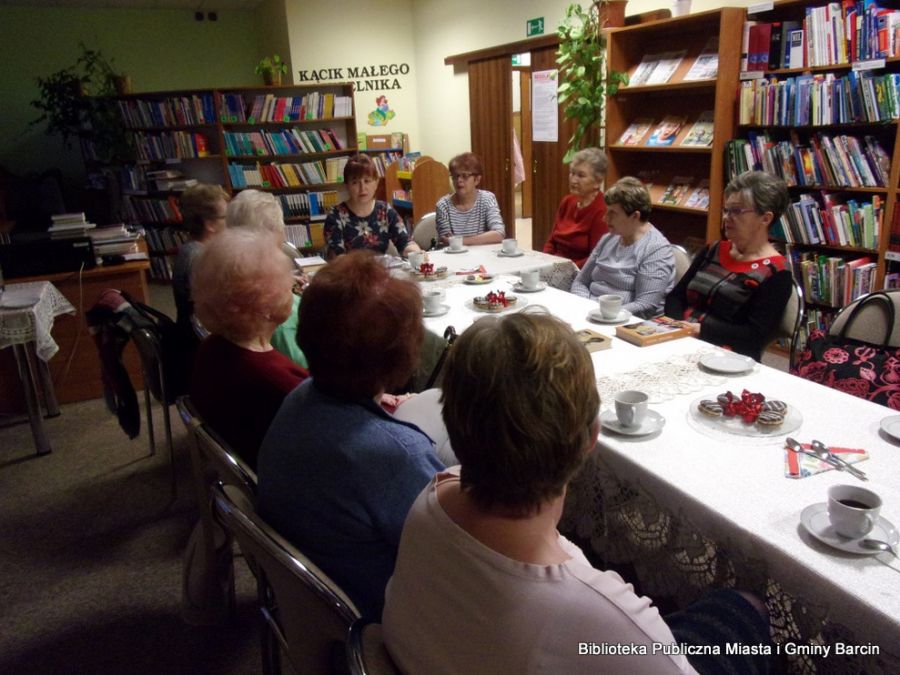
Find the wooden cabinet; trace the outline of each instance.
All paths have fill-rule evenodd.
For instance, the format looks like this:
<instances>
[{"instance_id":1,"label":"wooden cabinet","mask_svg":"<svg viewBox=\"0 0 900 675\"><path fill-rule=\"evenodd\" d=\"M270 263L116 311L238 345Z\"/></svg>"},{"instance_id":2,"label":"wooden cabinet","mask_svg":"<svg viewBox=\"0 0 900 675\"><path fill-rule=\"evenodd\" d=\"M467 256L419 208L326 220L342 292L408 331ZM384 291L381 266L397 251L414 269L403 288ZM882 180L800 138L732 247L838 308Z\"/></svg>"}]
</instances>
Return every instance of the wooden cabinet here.
<instances>
[{"instance_id":1,"label":"wooden cabinet","mask_svg":"<svg viewBox=\"0 0 900 675\"><path fill-rule=\"evenodd\" d=\"M623 176L637 176L652 185L653 209L651 220L673 243L700 243L720 238L724 149L734 130L734 101L738 78L744 9L724 8L612 30L608 34L610 70L627 72L633 77L641 63L650 55L683 53L679 64L667 81L657 84L634 84L622 88L608 101L606 126L607 150L610 162L606 181L607 187ZM706 208L687 206L684 199L668 204L663 202L663 195L675 177L689 177L694 187L708 180L709 202ZM687 81L686 75L714 36L718 38L718 65L716 77ZM688 147L681 144L702 113L712 113L714 133L710 147ZM685 122L671 146L658 146L647 144L652 132L665 116L683 117ZM628 145L618 142L628 127L640 118L653 118L652 127L638 144Z\"/></svg>"},{"instance_id":2,"label":"wooden cabinet","mask_svg":"<svg viewBox=\"0 0 900 675\"><path fill-rule=\"evenodd\" d=\"M385 169L384 182L387 201L407 220L412 219L412 225L418 223L424 215L434 211L437 201L450 192L450 181L448 168L441 163L429 157L424 156L417 159L411 170L403 170L401 162L395 162Z\"/></svg>"}]
</instances>

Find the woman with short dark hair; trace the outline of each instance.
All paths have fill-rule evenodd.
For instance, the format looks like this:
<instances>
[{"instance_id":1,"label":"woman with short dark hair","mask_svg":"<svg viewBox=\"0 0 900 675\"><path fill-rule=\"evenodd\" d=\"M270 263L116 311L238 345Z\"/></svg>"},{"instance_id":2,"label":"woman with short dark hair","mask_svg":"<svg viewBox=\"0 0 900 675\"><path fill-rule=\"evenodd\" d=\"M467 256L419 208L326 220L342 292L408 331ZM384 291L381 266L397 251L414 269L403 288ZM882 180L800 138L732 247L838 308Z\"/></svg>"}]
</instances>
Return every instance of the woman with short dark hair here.
<instances>
[{"instance_id":1,"label":"woman with short dark hair","mask_svg":"<svg viewBox=\"0 0 900 675\"><path fill-rule=\"evenodd\" d=\"M263 517L326 572L347 593L365 616L380 620L385 585L392 572L403 521L415 497L442 465L435 455L431 440L416 426L396 420L379 405L383 393L406 383L416 368L424 333L421 296L416 283L392 277L370 252L354 251L337 259L314 275L301 303L298 341L308 360L312 378L286 398L265 439L259 458L259 507Z\"/></svg>"},{"instance_id":2,"label":"woman with short dark hair","mask_svg":"<svg viewBox=\"0 0 900 675\"><path fill-rule=\"evenodd\" d=\"M349 198L332 209L326 218L324 226L324 235L329 259L355 249L367 249L385 254L389 243L393 243L399 253L405 256L410 252L421 249L410 238L405 224L398 214L388 203L375 199L379 178L375 165L367 155L357 154L350 158L344 168L344 183L349 193Z\"/></svg>"},{"instance_id":3,"label":"woman with short dark hair","mask_svg":"<svg viewBox=\"0 0 900 675\"><path fill-rule=\"evenodd\" d=\"M786 260L769 241L769 231L773 222L782 216L790 202L787 187L782 179L760 171L748 171L735 178L726 186L723 213L724 239L707 246L695 256L689 269L666 298L665 313L668 317L691 322L694 336L717 345L724 346L759 361L767 344L772 341L792 292L792 277Z\"/></svg>"},{"instance_id":4,"label":"woman with short dark hair","mask_svg":"<svg viewBox=\"0 0 900 675\"><path fill-rule=\"evenodd\" d=\"M501 242L505 236L505 228L495 194L479 188L482 180L483 168L480 158L472 152L466 152L452 158L449 163L450 176L454 186L454 193L440 198L435 207L436 225L439 238L443 244L447 244L451 235L462 235L464 245L481 245Z\"/></svg>"}]
</instances>

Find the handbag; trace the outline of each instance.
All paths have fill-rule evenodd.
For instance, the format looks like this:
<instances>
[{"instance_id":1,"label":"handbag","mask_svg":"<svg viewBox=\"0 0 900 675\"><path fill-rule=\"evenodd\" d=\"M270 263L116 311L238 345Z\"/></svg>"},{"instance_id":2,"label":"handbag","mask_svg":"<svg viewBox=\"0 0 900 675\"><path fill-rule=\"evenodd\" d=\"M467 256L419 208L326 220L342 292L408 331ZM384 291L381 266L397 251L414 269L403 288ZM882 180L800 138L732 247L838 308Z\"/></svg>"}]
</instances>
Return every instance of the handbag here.
<instances>
[{"instance_id":1,"label":"handbag","mask_svg":"<svg viewBox=\"0 0 900 675\"><path fill-rule=\"evenodd\" d=\"M895 309L892 299L884 292L875 292L864 297L851 309L846 321L837 335L830 335L818 329L811 333L804 349L791 373L803 378L900 411L900 348L889 346L894 330ZM884 337L880 344L848 338L847 333L864 308L872 303L878 303L884 307L888 320Z\"/></svg>"}]
</instances>

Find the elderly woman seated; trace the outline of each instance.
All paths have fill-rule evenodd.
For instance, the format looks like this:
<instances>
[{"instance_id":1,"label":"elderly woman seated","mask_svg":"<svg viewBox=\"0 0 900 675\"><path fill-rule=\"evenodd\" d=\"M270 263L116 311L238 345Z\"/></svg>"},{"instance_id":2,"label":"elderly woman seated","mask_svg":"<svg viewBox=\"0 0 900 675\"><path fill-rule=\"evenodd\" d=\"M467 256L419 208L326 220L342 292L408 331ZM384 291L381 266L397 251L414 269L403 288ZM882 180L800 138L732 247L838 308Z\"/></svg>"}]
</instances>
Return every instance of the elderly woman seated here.
<instances>
[{"instance_id":1,"label":"elderly woman seated","mask_svg":"<svg viewBox=\"0 0 900 675\"><path fill-rule=\"evenodd\" d=\"M688 270L666 299L665 312L667 316L692 322L694 335L705 341L729 348L759 361L763 350L773 339L792 291L792 277L786 260L769 241L769 228L786 210L790 201L786 184L779 178L760 171L747 171L726 185L723 212L723 226L726 239L709 245L697 254Z\"/></svg>"},{"instance_id":2,"label":"elderly woman seated","mask_svg":"<svg viewBox=\"0 0 900 675\"><path fill-rule=\"evenodd\" d=\"M259 510L265 519L328 574L351 598L365 617L380 620L385 586L393 568L403 522L416 495L443 465L434 454L432 441L417 426L397 420L379 405L383 393L406 384L417 365L424 332L420 291L414 282L393 278L371 252L357 251L341 256L314 275L301 304L298 342L309 360L311 377L287 397L265 438L259 457Z\"/></svg>"},{"instance_id":3,"label":"elderly woman seated","mask_svg":"<svg viewBox=\"0 0 900 675\"><path fill-rule=\"evenodd\" d=\"M464 245L475 245L500 243L505 236L505 229L498 203L494 194L479 188L482 181L483 166L479 157L470 151L452 158L449 163L449 169L455 192L440 198L435 207L437 232L441 242L448 245L450 236L455 235L462 236Z\"/></svg>"},{"instance_id":4,"label":"elderly woman seated","mask_svg":"<svg viewBox=\"0 0 900 675\"><path fill-rule=\"evenodd\" d=\"M260 228L227 229L210 243L194 263L192 282L196 315L211 334L200 346L196 357L190 394L201 415L246 462L255 468L260 444L285 396L309 374L272 347L270 340L274 329L285 320L291 310L293 280L290 263L270 235Z\"/></svg>"},{"instance_id":5,"label":"elderly woman seated","mask_svg":"<svg viewBox=\"0 0 900 675\"><path fill-rule=\"evenodd\" d=\"M388 586L383 621L385 644L402 673L545 673L599 672L648 674L694 672L688 657L653 650L653 644L675 644L673 632L647 598L639 596L614 572L594 569L579 549L557 532L568 484L591 451L597 438L599 400L591 358L567 325L549 315L525 312L498 319L490 317L477 321L454 343L445 366L443 419L461 466L458 471L438 474L415 500L404 527L395 571ZM756 608L737 592L724 592L714 600L726 616L712 636L749 644L768 641L768 627ZM624 655L614 652L585 656L578 648L582 644L630 645L647 649L646 655ZM705 626L695 616L678 620L682 625Z\"/></svg>"},{"instance_id":6,"label":"elderly woman seated","mask_svg":"<svg viewBox=\"0 0 900 675\"><path fill-rule=\"evenodd\" d=\"M614 184L605 195L607 207L606 216L609 232L601 237L581 271L573 282L571 292L579 296L593 299L605 294L621 296L624 309L641 318L649 318L660 314L667 294L674 285L674 258L670 244L663 234L650 223L651 201L649 192L641 181L632 177L624 177Z\"/></svg>"}]
</instances>

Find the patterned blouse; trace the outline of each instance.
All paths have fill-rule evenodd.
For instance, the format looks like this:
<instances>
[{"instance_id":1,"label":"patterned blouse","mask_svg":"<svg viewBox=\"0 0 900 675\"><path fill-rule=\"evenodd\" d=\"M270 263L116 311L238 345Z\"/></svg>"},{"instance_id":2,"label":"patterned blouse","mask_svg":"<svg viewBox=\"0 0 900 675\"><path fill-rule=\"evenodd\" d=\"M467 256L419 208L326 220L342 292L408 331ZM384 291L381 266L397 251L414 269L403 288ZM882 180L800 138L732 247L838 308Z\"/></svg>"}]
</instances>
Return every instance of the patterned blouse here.
<instances>
[{"instance_id":1,"label":"patterned blouse","mask_svg":"<svg viewBox=\"0 0 900 675\"><path fill-rule=\"evenodd\" d=\"M329 253L336 255L342 254L354 249L369 249L385 254L389 242L393 242L398 252L402 254L410 241L406 226L395 210L385 202L378 200L368 217L359 217L349 209L346 202L342 202L333 208L326 218L324 226L324 236Z\"/></svg>"}]
</instances>

